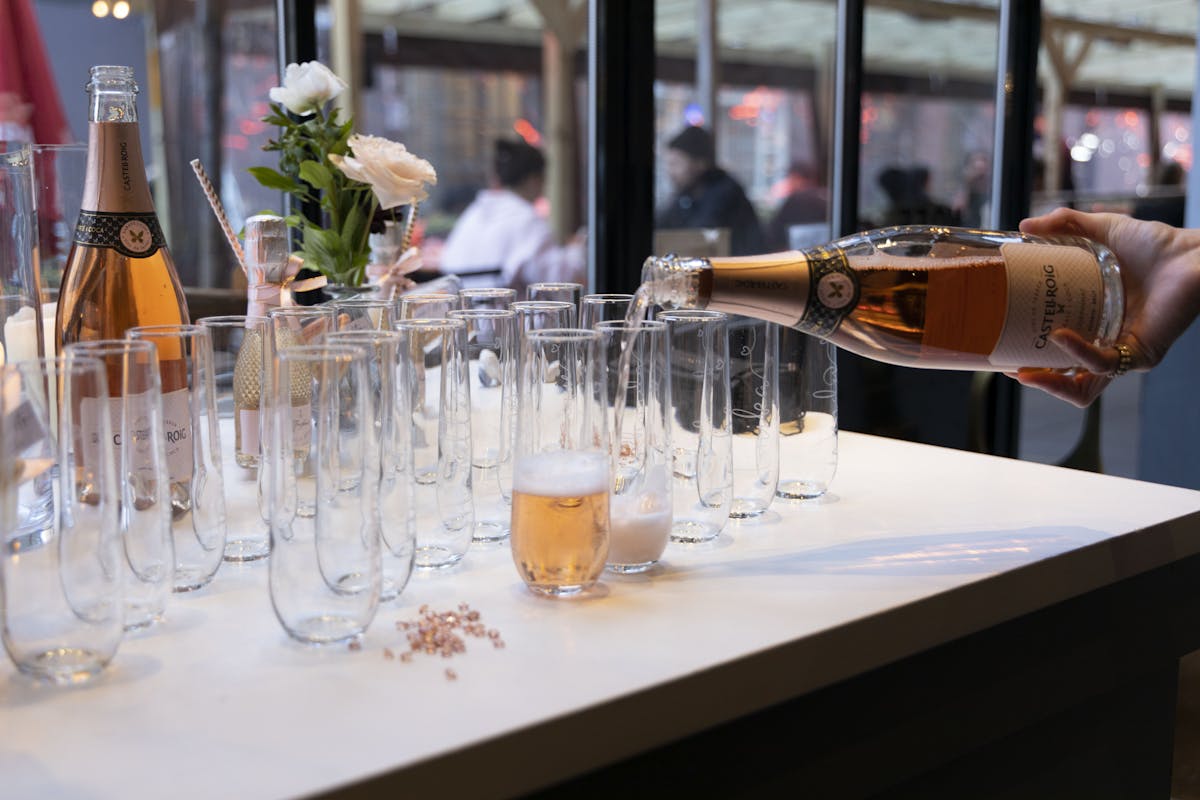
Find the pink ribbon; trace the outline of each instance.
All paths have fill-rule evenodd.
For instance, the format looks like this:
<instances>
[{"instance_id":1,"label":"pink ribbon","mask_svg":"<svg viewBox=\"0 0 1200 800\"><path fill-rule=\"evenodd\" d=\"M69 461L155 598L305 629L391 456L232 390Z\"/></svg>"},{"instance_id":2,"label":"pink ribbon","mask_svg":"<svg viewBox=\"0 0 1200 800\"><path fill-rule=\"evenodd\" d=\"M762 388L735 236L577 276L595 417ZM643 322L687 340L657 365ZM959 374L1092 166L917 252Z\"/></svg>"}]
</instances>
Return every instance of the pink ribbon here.
<instances>
[{"instance_id":1,"label":"pink ribbon","mask_svg":"<svg viewBox=\"0 0 1200 800\"><path fill-rule=\"evenodd\" d=\"M295 276L303 265L303 261L299 256L293 255L289 257L280 282L274 283L266 280L260 270L254 270L247 295L248 303L247 314L251 316L266 316L268 310L274 307L294 305L293 292L311 291L327 285L327 278L322 275L296 281Z\"/></svg>"},{"instance_id":2,"label":"pink ribbon","mask_svg":"<svg viewBox=\"0 0 1200 800\"><path fill-rule=\"evenodd\" d=\"M410 247L397 261L391 264L369 264L366 269L367 276L371 283L377 284L380 290L380 294L387 298L400 293L415 284L406 275L422 268L423 262L419 247Z\"/></svg>"}]
</instances>

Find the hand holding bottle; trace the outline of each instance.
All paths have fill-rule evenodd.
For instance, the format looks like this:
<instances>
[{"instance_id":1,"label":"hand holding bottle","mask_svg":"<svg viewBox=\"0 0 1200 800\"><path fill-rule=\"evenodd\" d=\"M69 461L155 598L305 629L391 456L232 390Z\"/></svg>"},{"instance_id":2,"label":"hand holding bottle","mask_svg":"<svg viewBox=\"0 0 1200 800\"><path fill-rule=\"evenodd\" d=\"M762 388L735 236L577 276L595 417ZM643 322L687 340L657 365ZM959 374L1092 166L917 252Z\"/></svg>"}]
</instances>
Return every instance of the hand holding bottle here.
<instances>
[{"instance_id":1,"label":"hand holding bottle","mask_svg":"<svg viewBox=\"0 0 1200 800\"><path fill-rule=\"evenodd\" d=\"M1082 236L1108 246L1120 262L1125 294L1125 315L1122 330L1113 345L1098 347L1070 330L1059 330L1050 335L1053 342L1088 370L1069 375L1049 370L1023 369L1012 375L1024 385L1031 386L1078 406L1085 407L1099 395L1117 373L1123 348L1128 348L1128 370L1147 370L1159 363L1174 342L1200 313L1200 231L1187 230L1110 213L1088 213L1062 208L1042 216L1022 221L1020 231L1041 236L1066 235Z\"/></svg>"}]
</instances>

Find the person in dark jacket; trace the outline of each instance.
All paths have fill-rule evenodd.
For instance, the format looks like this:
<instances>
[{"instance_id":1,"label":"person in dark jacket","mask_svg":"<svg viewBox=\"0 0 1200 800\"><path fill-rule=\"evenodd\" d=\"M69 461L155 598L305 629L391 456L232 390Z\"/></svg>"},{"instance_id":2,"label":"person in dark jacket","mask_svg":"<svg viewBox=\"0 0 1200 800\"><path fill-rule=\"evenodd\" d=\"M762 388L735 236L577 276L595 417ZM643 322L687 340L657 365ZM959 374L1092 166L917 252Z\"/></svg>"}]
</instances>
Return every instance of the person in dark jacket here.
<instances>
[{"instance_id":1,"label":"person in dark jacket","mask_svg":"<svg viewBox=\"0 0 1200 800\"><path fill-rule=\"evenodd\" d=\"M713 138L705 129L690 125L668 142L665 163L668 176L676 190L668 205L660 211L655 225L661 229L726 228L730 230L731 255L757 254L765 251L764 239L759 220L741 185L728 173L716 166Z\"/></svg>"}]
</instances>

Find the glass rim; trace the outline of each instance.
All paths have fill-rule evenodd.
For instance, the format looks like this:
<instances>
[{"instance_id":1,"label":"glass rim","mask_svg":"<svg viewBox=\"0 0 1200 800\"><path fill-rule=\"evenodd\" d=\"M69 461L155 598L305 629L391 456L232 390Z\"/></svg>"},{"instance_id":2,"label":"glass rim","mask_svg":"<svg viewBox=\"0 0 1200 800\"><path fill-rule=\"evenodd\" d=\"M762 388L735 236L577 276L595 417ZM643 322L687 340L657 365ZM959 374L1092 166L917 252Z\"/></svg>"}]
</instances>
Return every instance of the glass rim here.
<instances>
[{"instance_id":1,"label":"glass rim","mask_svg":"<svg viewBox=\"0 0 1200 800\"><path fill-rule=\"evenodd\" d=\"M370 341L385 341L396 342L400 337L400 332L393 329L371 329L367 330L359 329L357 330L341 330L327 332L323 334L326 343L338 343L357 340Z\"/></svg>"},{"instance_id":2,"label":"glass rim","mask_svg":"<svg viewBox=\"0 0 1200 800\"><path fill-rule=\"evenodd\" d=\"M281 350L276 354L276 358L280 363L292 361L313 362L349 363L356 359L361 359L365 360L370 357L370 352L364 347L348 344L321 344L299 345Z\"/></svg>"},{"instance_id":3,"label":"glass rim","mask_svg":"<svg viewBox=\"0 0 1200 800\"><path fill-rule=\"evenodd\" d=\"M397 320L393 323L393 329L397 331L414 330L465 330L466 325L464 320L446 317L438 318L409 318Z\"/></svg>"},{"instance_id":4,"label":"glass rim","mask_svg":"<svg viewBox=\"0 0 1200 800\"><path fill-rule=\"evenodd\" d=\"M664 331L668 329L667 323L657 319L655 320L642 320L632 323L625 320L606 320L595 323L592 328L601 331L606 331L610 330L639 332L644 331Z\"/></svg>"},{"instance_id":5,"label":"glass rim","mask_svg":"<svg viewBox=\"0 0 1200 800\"><path fill-rule=\"evenodd\" d=\"M214 315L198 319L195 324L204 327L221 327L227 325L231 326L235 324L244 325L249 322L260 324L264 327L268 326L270 322L269 317L258 315Z\"/></svg>"},{"instance_id":6,"label":"glass rim","mask_svg":"<svg viewBox=\"0 0 1200 800\"><path fill-rule=\"evenodd\" d=\"M37 151L62 151L87 152L88 144L83 142L74 142L70 143L29 143L30 150Z\"/></svg>"},{"instance_id":7,"label":"glass rim","mask_svg":"<svg viewBox=\"0 0 1200 800\"><path fill-rule=\"evenodd\" d=\"M525 341L552 342L576 342L601 341L600 331L594 329L572 328L548 328L529 331L525 333Z\"/></svg>"},{"instance_id":8,"label":"glass rim","mask_svg":"<svg viewBox=\"0 0 1200 800\"><path fill-rule=\"evenodd\" d=\"M102 339L88 341L74 342L65 346L63 350L64 357L79 353L87 354L83 357L112 355L132 351L148 351L157 357L157 346L154 342L147 339Z\"/></svg>"},{"instance_id":9,"label":"glass rim","mask_svg":"<svg viewBox=\"0 0 1200 800\"><path fill-rule=\"evenodd\" d=\"M540 288L553 289L578 288L581 290L583 289L583 284L575 282L562 282L549 281L545 282L536 282L528 284L528 289Z\"/></svg>"},{"instance_id":10,"label":"glass rim","mask_svg":"<svg viewBox=\"0 0 1200 800\"><path fill-rule=\"evenodd\" d=\"M380 298L360 297L351 297L332 300L327 303L328 307L358 306L371 308L376 307L393 307L394 301Z\"/></svg>"},{"instance_id":11,"label":"glass rim","mask_svg":"<svg viewBox=\"0 0 1200 800\"><path fill-rule=\"evenodd\" d=\"M701 309L671 309L659 311L655 316L656 320L703 322L720 322L729 320L729 315L723 312Z\"/></svg>"},{"instance_id":12,"label":"glass rim","mask_svg":"<svg viewBox=\"0 0 1200 800\"><path fill-rule=\"evenodd\" d=\"M397 302L433 302L450 300L451 301L456 301L460 299L458 292L453 294L445 292L426 292L401 295L397 298Z\"/></svg>"},{"instance_id":13,"label":"glass rim","mask_svg":"<svg viewBox=\"0 0 1200 800\"><path fill-rule=\"evenodd\" d=\"M199 324L186 323L188 324L172 324L141 326L128 329L126 334L132 338L140 338L139 335L160 337L169 336L190 337L199 335L209 336L208 328Z\"/></svg>"},{"instance_id":14,"label":"glass rim","mask_svg":"<svg viewBox=\"0 0 1200 800\"><path fill-rule=\"evenodd\" d=\"M516 319L516 312L510 309L472 308L474 309L459 309L451 310L448 314L449 319Z\"/></svg>"},{"instance_id":15,"label":"glass rim","mask_svg":"<svg viewBox=\"0 0 1200 800\"><path fill-rule=\"evenodd\" d=\"M524 300L511 303L510 310L558 310L568 308L574 308L575 304L568 301L556 300Z\"/></svg>"},{"instance_id":16,"label":"glass rim","mask_svg":"<svg viewBox=\"0 0 1200 800\"><path fill-rule=\"evenodd\" d=\"M268 309L267 314L268 319L283 317L330 316L333 316L334 312L331 307L318 305L310 306L279 306L274 308Z\"/></svg>"},{"instance_id":17,"label":"glass rim","mask_svg":"<svg viewBox=\"0 0 1200 800\"><path fill-rule=\"evenodd\" d=\"M467 287L459 290L459 296L480 297L516 296L516 289L501 287Z\"/></svg>"},{"instance_id":18,"label":"glass rim","mask_svg":"<svg viewBox=\"0 0 1200 800\"><path fill-rule=\"evenodd\" d=\"M636 295L631 294L617 293L594 293L585 295L581 297L581 303L588 302L609 302L632 301Z\"/></svg>"}]
</instances>

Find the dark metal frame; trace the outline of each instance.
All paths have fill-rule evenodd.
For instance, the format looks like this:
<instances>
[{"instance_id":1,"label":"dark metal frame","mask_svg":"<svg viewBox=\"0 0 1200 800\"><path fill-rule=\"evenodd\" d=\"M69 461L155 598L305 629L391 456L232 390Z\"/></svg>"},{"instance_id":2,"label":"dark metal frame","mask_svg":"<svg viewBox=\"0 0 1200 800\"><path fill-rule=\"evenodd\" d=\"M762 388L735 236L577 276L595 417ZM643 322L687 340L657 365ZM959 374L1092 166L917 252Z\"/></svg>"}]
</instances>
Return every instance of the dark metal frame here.
<instances>
[{"instance_id":1,"label":"dark metal frame","mask_svg":"<svg viewBox=\"0 0 1200 800\"><path fill-rule=\"evenodd\" d=\"M599 292L632 292L640 283L641 262L651 253L653 226L654 112L655 46L654 35L655 3L651 0L591 0L589 11L588 54L588 135L589 191L587 216L589 261L592 283Z\"/></svg>"}]
</instances>

